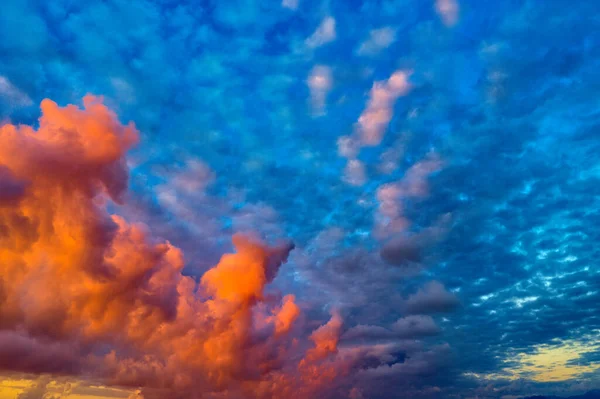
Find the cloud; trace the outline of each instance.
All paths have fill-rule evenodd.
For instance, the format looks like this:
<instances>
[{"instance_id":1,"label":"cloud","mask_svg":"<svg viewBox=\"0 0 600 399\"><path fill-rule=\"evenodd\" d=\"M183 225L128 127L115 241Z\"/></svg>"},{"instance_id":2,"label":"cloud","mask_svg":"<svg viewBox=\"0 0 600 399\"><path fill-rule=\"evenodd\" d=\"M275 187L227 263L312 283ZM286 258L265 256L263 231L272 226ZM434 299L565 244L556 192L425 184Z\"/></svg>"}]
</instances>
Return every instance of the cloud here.
<instances>
[{"instance_id":1,"label":"cloud","mask_svg":"<svg viewBox=\"0 0 600 399\"><path fill-rule=\"evenodd\" d=\"M388 80L375 83L372 87L366 109L363 111L358 120L358 133L363 146L375 146L380 144L384 134L392 118L394 104L398 97L406 95L409 91L411 87L409 80L410 72L400 70L393 73Z\"/></svg>"},{"instance_id":2,"label":"cloud","mask_svg":"<svg viewBox=\"0 0 600 399\"><path fill-rule=\"evenodd\" d=\"M380 251L381 258L390 264L400 266L405 266L416 263L422 263L425 259L426 254L429 249L444 238L448 230L448 226L452 215L442 215L435 224L429 227L421 229L419 232L396 235L393 236L382 244ZM404 219L400 219L401 221L400 227L405 224Z\"/></svg>"},{"instance_id":3,"label":"cloud","mask_svg":"<svg viewBox=\"0 0 600 399\"><path fill-rule=\"evenodd\" d=\"M193 278L182 275L183 253L169 243L153 239L147 227L108 213L106 207L108 201L124 201L127 182L125 154L138 139L134 124L122 125L100 98L89 96L84 99L84 110L72 105L61 107L47 99L43 101L39 127L3 125L0 132L0 160L5 167L3 175L30 183L17 199L0 208L0 220L4 223L0 244L1 276L0 283L0 360L4 369L39 373L86 374L110 384L145 387L149 396L155 387L192 395L229 390L242 393L260 389L263 397L275 397L285 387L302 385L303 395L320 388L321 380L311 376L327 361L328 383L337 377L333 363L342 321L338 314L311 335L312 344L294 345L296 338L291 332L301 313L293 296L279 297L265 294L265 288L275 277L294 246L288 242L269 247L250 236L235 235L232 240L237 252L226 255L196 283ZM199 180L182 178L172 183L181 189L195 191ZM288 371L295 359L301 367L298 373ZM201 176L209 176L201 166L196 165Z\"/></svg>"},{"instance_id":4,"label":"cloud","mask_svg":"<svg viewBox=\"0 0 600 399\"><path fill-rule=\"evenodd\" d=\"M356 51L357 54L363 56L372 56L376 55L383 50L387 48L396 41L396 29L391 27L385 27L369 31L369 38L362 42Z\"/></svg>"},{"instance_id":5,"label":"cloud","mask_svg":"<svg viewBox=\"0 0 600 399\"><path fill-rule=\"evenodd\" d=\"M335 311L328 323L322 326L311 334L310 338L314 343L314 347L310 349L307 353L306 359L309 361L322 359L333 353L337 353L337 347L340 336L340 333L343 323L341 316Z\"/></svg>"},{"instance_id":6,"label":"cloud","mask_svg":"<svg viewBox=\"0 0 600 399\"><path fill-rule=\"evenodd\" d=\"M409 315L396 321L392 326L392 330L404 338L410 338L430 336L439 334L440 330L431 317L423 315Z\"/></svg>"},{"instance_id":7,"label":"cloud","mask_svg":"<svg viewBox=\"0 0 600 399\"><path fill-rule=\"evenodd\" d=\"M18 395L16 399L58 399L58 396L53 396L49 397L46 395L47 391L47 387L51 381L49 377L45 376L40 378L35 382L33 386L30 387L26 390Z\"/></svg>"},{"instance_id":8,"label":"cloud","mask_svg":"<svg viewBox=\"0 0 600 399\"><path fill-rule=\"evenodd\" d=\"M314 115L322 115L325 110L327 95L332 86L332 75L331 70L329 67L321 65L316 65L311 71L307 80L307 84L310 90L312 107Z\"/></svg>"},{"instance_id":9,"label":"cloud","mask_svg":"<svg viewBox=\"0 0 600 399\"><path fill-rule=\"evenodd\" d=\"M154 244L168 241L185 253L185 271L197 281L227 253L232 253L231 235L254 230L270 244L288 234L298 246L265 292L275 298L255 307L256 338L272 337L287 293L302 312L277 339L295 335L302 350L312 342L304 338L320 325L331 305L340 305L345 326L374 325L388 329L403 313L401 293L413 286L410 280L425 266L427 278L440 281L465 304L465 309L437 322L459 358L436 376L409 379L380 381L379 398L401 392L418 397L476 397L472 383L455 377L462 371L485 373L501 370L506 353L530 353L532 344L552 343L554 339L577 339L588 330L600 327L598 274L594 267L599 224L594 220L597 192L597 115L593 92L597 79L598 54L594 32L598 30L597 3L554 1L537 8L526 2L460 2L454 31L437 12L434 0L410 4L395 1L335 2L315 8L305 1L294 13L280 4L265 8L257 1L209 2L203 6L173 1L51 2L5 0L0 18L1 75L36 104L46 96L62 104L77 102L86 91L101 93L124 121L135 120L145 143L129 157L131 190L124 192L121 208L108 201L109 211L151 226L145 237ZM412 69L410 96L397 99L380 145L366 149L353 125L365 107L373 81L384 81L397 69ZM381 218L377 188L402 181L402 174L431 150L440 156L445 166L426 177L428 195L395 197L399 214L379 236L373 235L374 217ZM26 253L40 234L56 227L29 212L1 213L0 245ZM328 65L335 73L335 97L329 92L325 118L312 118L306 111L307 74L316 65ZM9 177L0 179L15 192L0 208L29 202L38 184L12 168ZM388 26L396 30L396 41L373 57L355 54L374 29ZM512 384L511 391L494 392L502 383L495 382L479 397L570 390L576 385L567 381L553 385ZM312 51L299 51L326 15L335 17L336 39ZM0 101L0 119L8 115L13 124L37 125L36 107L10 107L4 96ZM213 175L194 192L172 182L194 169L193 162L203 162ZM342 181L348 160L361 161L369 179L360 187ZM453 216L440 241L421 234L447 212ZM339 229L341 237L316 247L314 239L328 229ZM339 136L352 138L339 151L344 160L332 156ZM408 138L399 153L387 152L400 135ZM100 183L91 185L102 194L97 199L104 202L106 188ZM55 221L60 234L77 213L71 219ZM361 386L364 398L378 397L373 391ZM43 288L43 283L32 278L30 285ZM443 393L424 393L438 385ZM590 376L579 378L594 389ZM2 292L9 290L12 282L4 280ZM535 302L521 302L527 297L539 297Z\"/></svg>"},{"instance_id":10,"label":"cloud","mask_svg":"<svg viewBox=\"0 0 600 399\"><path fill-rule=\"evenodd\" d=\"M351 136L342 136L337 139L338 155L350 159L355 158L360 150L360 143Z\"/></svg>"},{"instance_id":11,"label":"cloud","mask_svg":"<svg viewBox=\"0 0 600 399\"><path fill-rule=\"evenodd\" d=\"M449 361L450 355L450 347L446 344L442 344L434 347L428 350L414 352L411 357L407 359L403 362L399 362L391 364L383 364L375 368L371 368L363 371L362 373L374 379L386 377L403 378L407 378L417 376L424 377L435 374L441 367Z\"/></svg>"},{"instance_id":12,"label":"cloud","mask_svg":"<svg viewBox=\"0 0 600 399\"><path fill-rule=\"evenodd\" d=\"M282 7L288 8L292 10L296 10L298 8L299 0L282 0Z\"/></svg>"},{"instance_id":13,"label":"cloud","mask_svg":"<svg viewBox=\"0 0 600 399\"><path fill-rule=\"evenodd\" d=\"M457 297L453 294L447 291L443 285L436 281L431 281L422 288L418 290L415 294L410 295L405 302L405 308L407 312L412 314L421 313L425 314L449 312L455 309L460 303Z\"/></svg>"},{"instance_id":14,"label":"cloud","mask_svg":"<svg viewBox=\"0 0 600 399\"><path fill-rule=\"evenodd\" d=\"M443 163L435 153L429 155L424 159L414 164L408 169L400 180L382 185L377 188L376 195L379 205L374 217L374 225L375 236L380 239L386 239L394 237L383 246L381 250L382 257L391 263L402 264L405 260L415 262L420 260L420 254L423 247L441 233L441 226L424 229L419 235L405 236L398 236L399 233L406 233L410 225L410 221L407 217L404 209L406 200L416 198L422 198L428 195L429 186L428 181L429 176L440 169ZM444 217L439 221L444 224Z\"/></svg>"},{"instance_id":15,"label":"cloud","mask_svg":"<svg viewBox=\"0 0 600 399\"><path fill-rule=\"evenodd\" d=\"M27 185L26 181L21 181L16 178L10 169L5 166L0 164L0 204L17 201L24 196Z\"/></svg>"},{"instance_id":16,"label":"cloud","mask_svg":"<svg viewBox=\"0 0 600 399\"><path fill-rule=\"evenodd\" d=\"M347 330L342 337L345 340L366 339L364 338L373 339L388 339L396 337L396 334L392 331L384 327L371 325L357 325Z\"/></svg>"},{"instance_id":17,"label":"cloud","mask_svg":"<svg viewBox=\"0 0 600 399\"><path fill-rule=\"evenodd\" d=\"M364 165L361 161L354 159L350 159L347 163L344 172L343 180L347 183L354 186L361 186L365 184L367 180L366 170Z\"/></svg>"},{"instance_id":18,"label":"cloud","mask_svg":"<svg viewBox=\"0 0 600 399\"><path fill-rule=\"evenodd\" d=\"M503 371L509 379L517 379L526 377L531 380L539 382L554 382L567 381L583 377L587 373L596 373L600 368L600 362L595 361L587 362L583 359L584 355L592 353L597 353L600 349L600 345L593 340L589 343L582 340L568 340L550 345L537 345L531 353L519 353L505 360L510 366L504 368Z\"/></svg>"},{"instance_id":19,"label":"cloud","mask_svg":"<svg viewBox=\"0 0 600 399\"><path fill-rule=\"evenodd\" d=\"M349 329L343 334L342 339L351 341L358 340L374 340L378 341L382 340L387 341L401 339L409 339L422 338L439 334L441 330L430 316L422 315L410 315L401 318L392 324L390 328L371 325L358 325Z\"/></svg>"},{"instance_id":20,"label":"cloud","mask_svg":"<svg viewBox=\"0 0 600 399\"><path fill-rule=\"evenodd\" d=\"M39 339L18 332L6 331L0 331L0 369L29 373L35 373L76 374L82 371L82 360L79 356L79 348L75 345L63 342L46 342L43 338Z\"/></svg>"},{"instance_id":21,"label":"cloud","mask_svg":"<svg viewBox=\"0 0 600 399\"><path fill-rule=\"evenodd\" d=\"M129 395L127 399L145 399L142 391L140 390L136 390Z\"/></svg>"},{"instance_id":22,"label":"cloud","mask_svg":"<svg viewBox=\"0 0 600 399\"><path fill-rule=\"evenodd\" d=\"M458 22L459 14L459 5L457 0L436 0L435 9L445 25L449 26L453 26Z\"/></svg>"},{"instance_id":23,"label":"cloud","mask_svg":"<svg viewBox=\"0 0 600 399\"><path fill-rule=\"evenodd\" d=\"M31 99L27 94L20 90L16 87L5 77L0 75L0 100L8 103L9 107L19 107L32 105L33 103Z\"/></svg>"},{"instance_id":24,"label":"cloud","mask_svg":"<svg viewBox=\"0 0 600 399\"><path fill-rule=\"evenodd\" d=\"M422 241L422 237L418 235L411 236L401 236L390 240L383 245L380 252L383 259L389 263L399 265L407 263L418 263L422 261L424 247L427 243Z\"/></svg>"},{"instance_id":25,"label":"cloud","mask_svg":"<svg viewBox=\"0 0 600 399\"><path fill-rule=\"evenodd\" d=\"M333 17L329 16L323 19L320 24L315 31L310 37L305 40L305 45L310 49L312 49L320 47L335 40L336 36L336 21Z\"/></svg>"}]
</instances>

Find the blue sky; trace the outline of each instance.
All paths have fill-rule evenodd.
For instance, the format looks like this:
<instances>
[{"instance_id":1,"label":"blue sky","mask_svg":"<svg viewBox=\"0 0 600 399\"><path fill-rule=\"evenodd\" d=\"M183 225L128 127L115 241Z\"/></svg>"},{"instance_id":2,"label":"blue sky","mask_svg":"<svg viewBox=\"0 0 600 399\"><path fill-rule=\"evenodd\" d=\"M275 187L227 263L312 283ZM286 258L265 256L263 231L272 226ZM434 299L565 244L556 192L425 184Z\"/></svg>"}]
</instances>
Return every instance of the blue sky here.
<instances>
[{"instance_id":1,"label":"blue sky","mask_svg":"<svg viewBox=\"0 0 600 399\"><path fill-rule=\"evenodd\" d=\"M296 246L269 290L294 294L311 320L326 321L331 310L338 309L345 319L341 345L356 342L396 345L387 362L355 371L364 398L427 397L509 398L536 393L571 394L600 387L600 278L597 243L600 238L600 121L598 91L600 87L600 4L593 1L339 0L223 0L219 1L131 0L52 1L4 0L0 10L0 120L35 125L41 99L49 98L61 105L79 104L87 93L101 95L123 122L134 121L141 134L140 144L129 153L130 189L124 204L111 204L113 212L147 224L155 235L183 249L186 259L185 274L198 278L231 249L231 235L249 231L270 243L289 238Z\"/></svg>"}]
</instances>

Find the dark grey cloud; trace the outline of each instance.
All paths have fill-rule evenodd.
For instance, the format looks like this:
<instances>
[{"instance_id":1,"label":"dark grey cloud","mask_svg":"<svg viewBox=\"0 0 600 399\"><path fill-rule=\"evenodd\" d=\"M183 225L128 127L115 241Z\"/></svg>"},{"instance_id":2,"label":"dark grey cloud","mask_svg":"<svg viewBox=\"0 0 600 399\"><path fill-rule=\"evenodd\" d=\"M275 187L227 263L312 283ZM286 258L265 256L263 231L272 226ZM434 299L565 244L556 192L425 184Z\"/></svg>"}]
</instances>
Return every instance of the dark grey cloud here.
<instances>
[{"instance_id":1,"label":"dark grey cloud","mask_svg":"<svg viewBox=\"0 0 600 399\"><path fill-rule=\"evenodd\" d=\"M410 338L428 336L440 334L440 330L433 319L429 316L421 315L410 315L398 320L392 325L392 329L401 336L406 338Z\"/></svg>"},{"instance_id":2,"label":"dark grey cloud","mask_svg":"<svg viewBox=\"0 0 600 399\"><path fill-rule=\"evenodd\" d=\"M78 348L66 343L50 343L44 342L35 338L10 331L2 331L0 334L0 370L20 371L26 373L53 373L58 375L65 374L73 374L80 371L82 356Z\"/></svg>"},{"instance_id":3,"label":"dark grey cloud","mask_svg":"<svg viewBox=\"0 0 600 399\"><path fill-rule=\"evenodd\" d=\"M376 340L391 341L405 339L425 338L425 337L438 335L441 331L431 316L421 315L411 315L399 319L388 328L371 325L357 325L347 330L342 337L345 340L355 341L356 340Z\"/></svg>"},{"instance_id":4,"label":"dark grey cloud","mask_svg":"<svg viewBox=\"0 0 600 399\"><path fill-rule=\"evenodd\" d=\"M446 290L446 289L442 283L435 281L431 281L421 288L415 293L409 296L406 300L404 304L406 312L413 314L423 313L424 314L449 312L457 308L460 304L459 299L452 293Z\"/></svg>"}]
</instances>

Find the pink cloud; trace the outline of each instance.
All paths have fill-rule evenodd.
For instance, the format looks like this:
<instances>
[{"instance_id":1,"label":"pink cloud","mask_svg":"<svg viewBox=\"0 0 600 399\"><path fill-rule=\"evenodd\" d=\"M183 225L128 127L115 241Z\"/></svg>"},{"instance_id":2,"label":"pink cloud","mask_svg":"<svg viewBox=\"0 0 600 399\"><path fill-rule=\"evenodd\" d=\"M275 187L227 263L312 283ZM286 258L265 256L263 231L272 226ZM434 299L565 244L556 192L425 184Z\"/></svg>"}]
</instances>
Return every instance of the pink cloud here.
<instances>
[{"instance_id":1,"label":"pink cloud","mask_svg":"<svg viewBox=\"0 0 600 399\"><path fill-rule=\"evenodd\" d=\"M373 86L370 93L370 98L365 109L359 118L358 123L358 130L361 141L364 146L374 146L379 145L388 126L393 116L393 107L398 97L405 95L409 92L411 86L408 80L411 72L403 71L395 71L387 81L380 82L376 82Z\"/></svg>"},{"instance_id":2,"label":"pink cloud","mask_svg":"<svg viewBox=\"0 0 600 399\"><path fill-rule=\"evenodd\" d=\"M308 48L313 49L324 45L335 40L336 36L336 22L334 18L330 16L324 18L321 23L310 37L305 40L305 44Z\"/></svg>"},{"instance_id":3,"label":"pink cloud","mask_svg":"<svg viewBox=\"0 0 600 399\"><path fill-rule=\"evenodd\" d=\"M321 65L316 65L311 71L307 80L307 84L310 90L312 110L315 115L320 115L324 113L328 93L332 86L332 75L331 70L329 67Z\"/></svg>"}]
</instances>

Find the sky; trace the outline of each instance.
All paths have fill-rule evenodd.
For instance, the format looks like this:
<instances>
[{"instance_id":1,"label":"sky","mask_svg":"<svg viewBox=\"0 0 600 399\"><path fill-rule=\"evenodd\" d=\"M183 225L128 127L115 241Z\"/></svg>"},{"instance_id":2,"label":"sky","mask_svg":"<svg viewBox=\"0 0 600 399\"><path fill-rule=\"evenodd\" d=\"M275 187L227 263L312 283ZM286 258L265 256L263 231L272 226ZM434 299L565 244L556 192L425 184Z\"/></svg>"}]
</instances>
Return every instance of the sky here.
<instances>
[{"instance_id":1,"label":"sky","mask_svg":"<svg viewBox=\"0 0 600 399\"><path fill-rule=\"evenodd\" d=\"M364 0L88 0L2 0L0 12L0 399L306 399L470 398L511 399L534 394L573 395L600 388L600 215L600 98L600 2L579 0Z\"/></svg>"}]
</instances>

